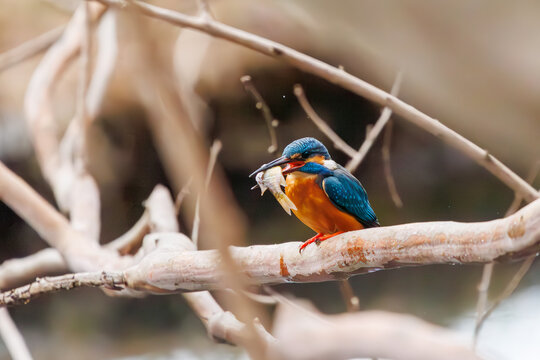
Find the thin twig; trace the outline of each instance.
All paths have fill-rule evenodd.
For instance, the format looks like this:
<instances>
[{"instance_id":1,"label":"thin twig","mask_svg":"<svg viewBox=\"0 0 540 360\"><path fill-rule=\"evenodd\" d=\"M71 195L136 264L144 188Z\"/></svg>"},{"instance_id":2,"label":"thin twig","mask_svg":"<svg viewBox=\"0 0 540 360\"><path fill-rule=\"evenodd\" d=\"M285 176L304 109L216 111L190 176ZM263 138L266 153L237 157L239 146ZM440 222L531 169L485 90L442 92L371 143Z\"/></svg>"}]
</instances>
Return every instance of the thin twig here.
<instances>
[{"instance_id":1,"label":"thin twig","mask_svg":"<svg viewBox=\"0 0 540 360\"><path fill-rule=\"evenodd\" d=\"M209 160L206 173L205 183L203 191L207 191L213 171L218 155L222 148L222 144L220 140L215 140L210 149L210 153ZM200 223L200 199L202 195L200 193L197 198L193 223L192 229L192 233L191 238L196 247L198 247L198 239Z\"/></svg>"},{"instance_id":2,"label":"thin twig","mask_svg":"<svg viewBox=\"0 0 540 360\"><path fill-rule=\"evenodd\" d=\"M389 120L392 114L392 110L389 106L385 106L382 111L380 116L373 127L370 132L366 132L366 137L364 141L358 151L353 155L351 159L345 167L351 172L355 172L357 168L363 160L370 149L386 124ZM397 96L401 85L402 79L402 72L400 71L396 76L390 94L393 96Z\"/></svg>"},{"instance_id":3,"label":"thin twig","mask_svg":"<svg viewBox=\"0 0 540 360\"><path fill-rule=\"evenodd\" d=\"M322 132L333 142L335 148L343 152L350 157L354 157L356 151L344 141L333 130L322 118L321 119L309 102L301 85L297 83L294 87L294 93L298 100L300 104L308 116L319 129Z\"/></svg>"},{"instance_id":4,"label":"thin twig","mask_svg":"<svg viewBox=\"0 0 540 360\"><path fill-rule=\"evenodd\" d=\"M247 75L243 75L240 79L246 91L251 94L254 99L256 103L256 108L261 111L266 123L270 138L271 143L267 150L272 154L276 154L278 151L278 146L276 133L275 128L279 125L279 120L275 119L269 107L266 103L261 95L258 91L253 82L251 76Z\"/></svg>"},{"instance_id":5,"label":"thin twig","mask_svg":"<svg viewBox=\"0 0 540 360\"><path fill-rule=\"evenodd\" d=\"M396 207L401 208L403 207L403 203L401 198L397 190L396 184L393 176L392 171L390 157L391 140L393 128L393 121L391 118L387 123L383 137L383 141L382 154L383 162L385 177L391 197Z\"/></svg>"},{"instance_id":6,"label":"thin twig","mask_svg":"<svg viewBox=\"0 0 540 360\"><path fill-rule=\"evenodd\" d=\"M3 307L0 310L0 334L12 359L15 360L32 360L31 354L26 344L22 335L19 331L16 325L10 316L7 308Z\"/></svg>"},{"instance_id":7,"label":"thin twig","mask_svg":"<svg viewBox=\"0 0 540 360\"><path fill-rule=\"evenodd\" d=\"M11 306L25 304L36 297L46 293L72 289L78 287L86 286L87 287L98 287L105 286L111 289L117 290L122 286L126 286L126 281L122 272L111 272L100 271L93 272L69 274L53 277L38 278L33 282L29 284L0 294L0 306Z\"/></svg>"},{"instance_id":8,"label":"thin twig","mask_svg":"<svg viewBox=\"0 0 540 360\"><path fill-rule=\"evenodd\" d=\"M267 55L278 58L301 70L320 77L340 86L383 106L388 106L392 111L403 119L413 123L461 151L486 169L515 191L521 193L526 201L530 202L540 197L539 192L527 183L487 151L444 125L440 122L390 94L342 70L276 42L224 24L214 20L191 16L136 0L127 2L115 0L97 0L102 3L114 6L125 7L125 5L134 6L147 16L162 20L177 26L188 27L235 43Z\"/></svg>"},{"instance_id":9,"label":"thin twig","mask_svg":"<svg viewBox=\"0 0 540 360\"><path fill-rule=\"evenodd\" d=\"M66 26L62 25L43 34L20 45L1 54L0 55L0 72L20 63L46 50L60 38Z\"/></svg>"}]
</instances>

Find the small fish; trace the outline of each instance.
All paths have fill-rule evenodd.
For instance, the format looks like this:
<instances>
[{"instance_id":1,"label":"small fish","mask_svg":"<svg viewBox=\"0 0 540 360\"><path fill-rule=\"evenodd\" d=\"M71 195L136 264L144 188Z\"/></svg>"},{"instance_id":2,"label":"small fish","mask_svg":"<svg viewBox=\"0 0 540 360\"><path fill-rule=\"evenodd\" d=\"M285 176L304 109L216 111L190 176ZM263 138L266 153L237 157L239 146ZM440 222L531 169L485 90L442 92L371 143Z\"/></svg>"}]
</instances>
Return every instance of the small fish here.
<instances>
[{"instance_id":1,"label":"small fish","mask_svg":"<svg viewBox=\"0 0 540 360\"><path fill-rule=\"evenodd\" d=\"M282 191L281 186L286 187L286 182L283 176L281 166L276 166L267 170L257 173L256 178L257 183L261 190L261 197L268 188L272 194L288 214L291 215L291 210L297 210L295 204L288 198L286 194ZM258 186L254 186L252 189L256 188Z\"/></svg>"}]
</instances>

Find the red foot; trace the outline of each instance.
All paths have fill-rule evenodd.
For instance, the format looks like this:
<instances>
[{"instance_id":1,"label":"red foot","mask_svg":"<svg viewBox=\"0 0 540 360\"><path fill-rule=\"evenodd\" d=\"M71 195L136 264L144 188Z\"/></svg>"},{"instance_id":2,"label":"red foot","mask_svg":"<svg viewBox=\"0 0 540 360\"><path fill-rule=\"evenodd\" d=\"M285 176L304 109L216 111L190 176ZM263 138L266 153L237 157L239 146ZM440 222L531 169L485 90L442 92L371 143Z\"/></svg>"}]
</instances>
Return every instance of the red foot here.
<instances>
[{"instance_id":1,"label":"red foot","mask_svg":"<svg viewBox=\"0 0 540 360\"><path fill-rule=\"evenodd\" d=\"M332 234L323 235L322 233L319 233L306 241L300 246L299 250L300 254L304 248L308 246L310 244L314 242L318 244L323 241L340 234L344 233L344 231L340 231Z\"/></svg>"}]
</instances>

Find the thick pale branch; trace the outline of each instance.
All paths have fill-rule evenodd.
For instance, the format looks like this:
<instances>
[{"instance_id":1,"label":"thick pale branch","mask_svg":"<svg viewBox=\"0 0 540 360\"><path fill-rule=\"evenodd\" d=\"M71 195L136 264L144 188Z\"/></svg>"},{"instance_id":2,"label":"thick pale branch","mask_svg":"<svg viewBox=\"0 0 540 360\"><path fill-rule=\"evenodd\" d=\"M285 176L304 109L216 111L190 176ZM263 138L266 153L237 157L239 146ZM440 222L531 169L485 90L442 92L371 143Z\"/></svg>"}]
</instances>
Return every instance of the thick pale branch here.
<instances>
[{"instance_id":1,"label":"thick pale branch","mask_svg":"<svg viewBox=\"0 0 540 360\"><path fill-rule=\"evenodd\" d=\"M80 6L74 15L61 38L51 47L34 72L27 89L25 96L25 112L35 150L43 175L50 184L61 209L67 209L72 189L71 185L75 174L70 163L61 158L60 144L57 132L57 125L55 121L52 103L52 96L55 85L75 56L80 51L82 38L82 30L85 26L85 16L84 6ZM100 4L90 4L90 16L93 20L98 19L103 14L105 7Z\"/></svg>"},{"instance_id":2,"label":"thick pale branch","mask_svg":"<svg viewBox=\"0 0 540 360\"><path fill-rule=\"evenodd\" d=\"M276 42L221 23L208 18L191 16L159 7L139 1L132 1L98 0L103 3L116 6L133 5L146 15L179 26L192 28L246 47L266 55L280 59L301 70L318 76L368 99L382 106L386 106L396 114L420 127L456 148L473 159L480 165L484 167L515 191L523 195L526 201L530 202L540 197L538 191L531 186L488 152L454 131L450 129L437 120L423 113L419 110L386 92L342 70Z\"/></svg>"},{"instance_id":3,"label":"thick pale branch","mask_svg":"<svg viewBox=\"0 0 540 360\"><path fill-rule=\"evenodd\" d=\"M233 258L253 284L263 284L294 282L314 282L347 278L353 275L400 267L433 264L479 263L514 260L537 253L540 249L540 199L510 217L481 223L434 222L408 224L349 232L309 247L301 255L298 251L300 243L296 242L272 245L241 247L231 247L230 252ZM128 286L140 289L166 291L193 291L223 288L223 273L220 267L221 258L219 252L213 250L172 252L158 249L141 260L139 264L125 271Z\"/></svg>"},{"instance_id":4,"label":"thick pale branch","mask_svg":"<svg viewBox=\"0 0 540 360\"><path fill-rule=\"evenodd\" d=\"M307 310L299 311L297 306L281 305L277 311L274 330L280 345L271 348L270 358L275 359L316 360L362 358L384 358L399 360L430 360L479 359L471 350L457 340L454 334L447 330L412 316L378 311L367 311L327 316Z\"/></svg>"}]
</instances>

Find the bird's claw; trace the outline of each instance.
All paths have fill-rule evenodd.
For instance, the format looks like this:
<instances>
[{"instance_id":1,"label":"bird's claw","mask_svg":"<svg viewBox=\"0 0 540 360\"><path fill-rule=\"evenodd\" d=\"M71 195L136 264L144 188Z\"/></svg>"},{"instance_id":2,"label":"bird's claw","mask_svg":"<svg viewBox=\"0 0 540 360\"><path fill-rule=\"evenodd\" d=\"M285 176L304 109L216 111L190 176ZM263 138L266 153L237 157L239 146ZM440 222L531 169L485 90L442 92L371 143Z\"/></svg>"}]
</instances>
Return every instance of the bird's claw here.
<instances>
[{"instance_id":1,"label":"bird's claw","mask_svg":"<svg viewBox=\"0 0 540 360\"><path fill-rule=\"evenodd\" d=\"M319 233L318 234L309 239L302 244L299 249L299 253L301 254L304 249L310 244L314 242L318 245L320 244L320 238L323 237L323 234Z\"/></svg>"},{"instance_id":2,"label":"bird's claw","mask_svg":"<svg viewBox=\"0 0 540 360\"><path fill-rule=\"evenodd\" d=\"M335 236L343 233L343 231L338 231L338 232L331 234L324 235L324 234L319 233L313 237L309 239L302 244L299 249L299 253L301 254L304 249L310 244L314 242L317 244L315 245L320 245L321 242Z\"/></svg>"}]
</instances>

